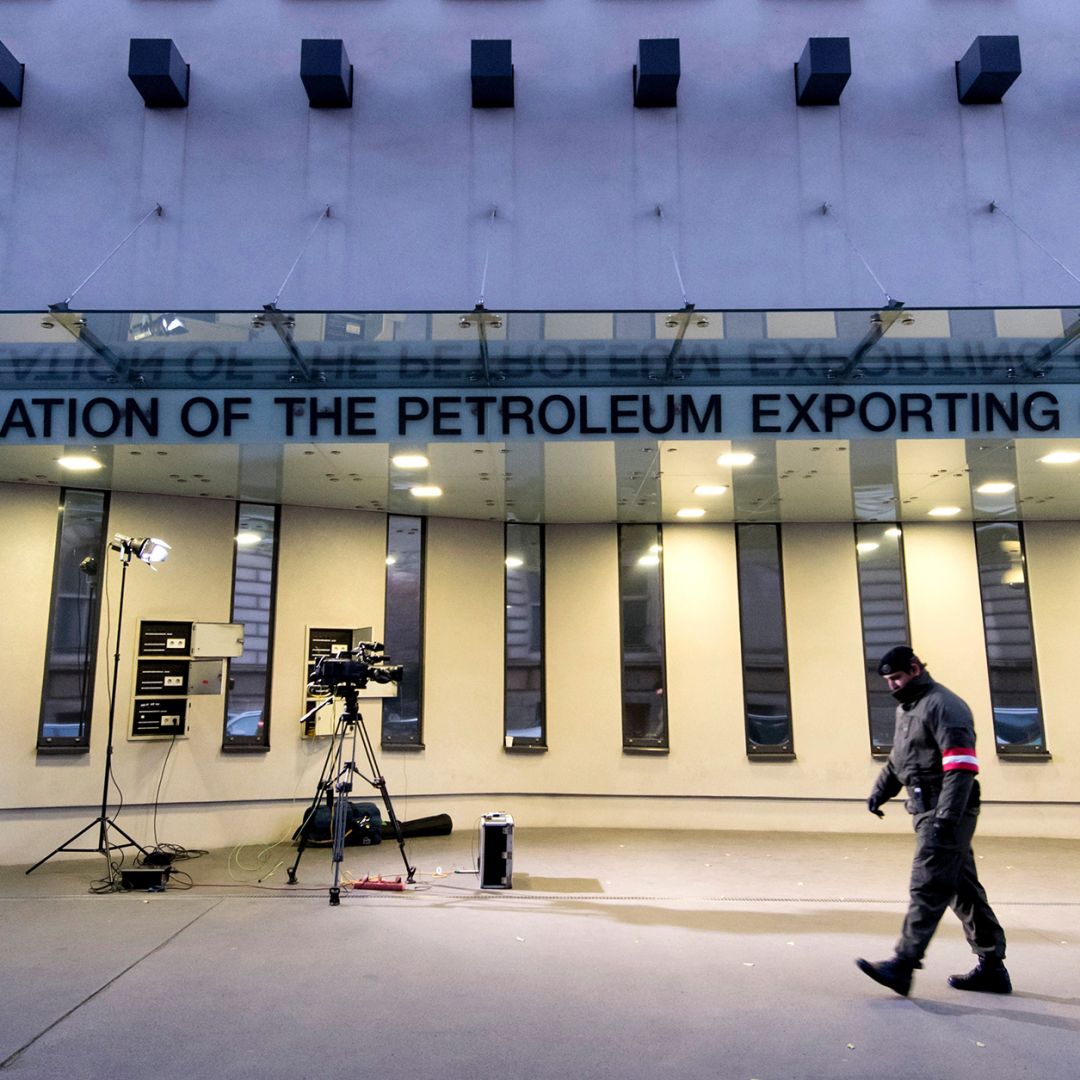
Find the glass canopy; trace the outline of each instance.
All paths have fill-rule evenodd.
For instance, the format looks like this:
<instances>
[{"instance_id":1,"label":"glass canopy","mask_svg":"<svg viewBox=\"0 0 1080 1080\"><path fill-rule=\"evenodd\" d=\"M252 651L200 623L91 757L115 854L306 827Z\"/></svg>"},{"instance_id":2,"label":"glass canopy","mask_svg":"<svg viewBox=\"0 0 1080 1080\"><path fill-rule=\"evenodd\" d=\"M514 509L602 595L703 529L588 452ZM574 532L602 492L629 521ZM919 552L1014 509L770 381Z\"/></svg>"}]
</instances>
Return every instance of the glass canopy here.
<instances>
[{"instance_id":1,"label":"glass canopy","mask_svg":"<svg viewBox=\"0 0 1080 1080\"><path fill-rule=\"evenodd\" d=\"M561 311L285 312L272 306L256 311L72 311L0 312L0 389L141 387L166 389L215 388L274 388L289 384L379 388L703 385L818 385L859 382L882 385L1029 382L1080 383L1080 308L907 309L895 305L878 310L734 311L683 309L655 311Z\"/></svg>"}]
</instances>

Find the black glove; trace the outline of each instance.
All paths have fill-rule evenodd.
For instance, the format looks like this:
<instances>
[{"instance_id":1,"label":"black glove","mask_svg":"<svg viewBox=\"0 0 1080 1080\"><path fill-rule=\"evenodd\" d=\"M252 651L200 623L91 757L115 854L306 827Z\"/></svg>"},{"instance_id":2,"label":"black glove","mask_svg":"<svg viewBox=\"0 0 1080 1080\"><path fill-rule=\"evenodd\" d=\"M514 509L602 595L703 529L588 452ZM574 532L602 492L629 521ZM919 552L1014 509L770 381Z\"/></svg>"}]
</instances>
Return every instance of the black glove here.
<instances>
[{"instance_id":1,"label":"black glove","mask_svg":"<svg viewBox=\"0 0 1080 1080\"><path fill-rule=\"evenodd\" d=\"M934 818L931 825L933 842L938 846L950 848L955 846L957 842L957 834L956 823L946 818Z\"/></svg>"},{"instance_id":2,"label":"black glove","mask_svg":"<svg viewBox=\"0 0 1080 1080\"><path fill-rule=\"evenodd\" d=\"M880 809L881 804L877 795L871 795L867 800L867 807L869 812L880 818L884 818L884 814Z\"/></svg>"}]
</instances>

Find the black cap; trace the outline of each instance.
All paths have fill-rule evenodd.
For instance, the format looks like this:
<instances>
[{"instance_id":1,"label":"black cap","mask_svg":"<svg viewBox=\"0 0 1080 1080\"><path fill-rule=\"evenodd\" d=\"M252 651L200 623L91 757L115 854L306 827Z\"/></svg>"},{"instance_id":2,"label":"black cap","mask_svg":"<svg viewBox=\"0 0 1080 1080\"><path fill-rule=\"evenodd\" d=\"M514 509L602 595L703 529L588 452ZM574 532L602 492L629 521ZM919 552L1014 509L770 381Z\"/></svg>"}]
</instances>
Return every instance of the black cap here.
<instances>
[{"instance_id":1,"label":"black cap","mask_svg":"<svg viewBox=\"0 0 1080 1080\"><path fill-rule=\"evenodd\" d=\"M901 672L909 672L913 661L923 667L922 662L910 647L906 645L900 645L892 648L883 656L878 666L878 675L885 676Z\"/></svg>"}]
</instances>

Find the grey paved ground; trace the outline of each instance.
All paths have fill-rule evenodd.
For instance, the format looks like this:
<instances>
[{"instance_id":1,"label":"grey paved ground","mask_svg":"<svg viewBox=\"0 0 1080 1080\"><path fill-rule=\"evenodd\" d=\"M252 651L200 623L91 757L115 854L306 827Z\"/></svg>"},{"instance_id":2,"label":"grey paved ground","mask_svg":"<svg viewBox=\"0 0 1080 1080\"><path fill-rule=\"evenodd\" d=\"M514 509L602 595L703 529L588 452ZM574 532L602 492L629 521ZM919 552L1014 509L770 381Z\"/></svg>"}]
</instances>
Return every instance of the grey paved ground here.
<instances>
[{"instance_id":1,"label":"grey paved ground","mask_svg":"<svg viewBox=\"0 0 1080 1080\"><path fill-rule=\"evenodd\" d=\"M713 1080L843 1078L1076 1078L1080 1065L1080 843L989 839L978 842L980 872L1010 939L1009 962L1017 992L1006 998L957 993L944 984L947 975L971 965L956 919L947 915L910 999L901 999L861 976L852 959L889 956L903 910L910 841L901 837L518 829L513 891L481 893L470 873L476 843L469 832L410 844L423 889L403 894L346 893L339 908L328 905L329 860L325 850L305 853L298 887L283 886L283 867L257 881L290 852L216 852L183 865L195 883L189 891L95 895L87 891L105 861L53 860L27 878L22 867L0 868L0 1071L13 1077L410 1077L709 1078ZM396 847L346 850L347 873L399 873Z\"/></svg>"}]
</instances>

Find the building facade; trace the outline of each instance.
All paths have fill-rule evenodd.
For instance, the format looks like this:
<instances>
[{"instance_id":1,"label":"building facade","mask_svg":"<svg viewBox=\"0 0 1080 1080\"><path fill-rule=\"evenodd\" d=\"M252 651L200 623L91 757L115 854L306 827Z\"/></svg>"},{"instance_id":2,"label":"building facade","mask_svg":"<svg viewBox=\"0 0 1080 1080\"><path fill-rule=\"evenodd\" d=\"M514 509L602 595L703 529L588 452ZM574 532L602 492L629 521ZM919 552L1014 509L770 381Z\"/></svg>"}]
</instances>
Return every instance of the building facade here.
<instances>
[{"instance_id":1,"label":"building facade","mask_svg":"<svg viewBox=\"0 0 1080 1080\"><path fill-rule=\"evenodd\" d=\"M401 694L374 687L362 704L402 817L511 808L520 823L861 830L862 801L889 742L888 705L867 673L875 654L905 638L976 711L986 795L984 831L1080 836L1071 676L1080 576L1079 252L1072 217L1080 122L1080 39L1071 5L810 0L436 0L144 3L25 0L0 22L0 557L9 616L0 630L6 700L0 734L0 858L29 860L79 825L100 796L108 717L115 718L112 770L132 829L157 828L194 847L287 836L318 779L333 713L306 722L311 652L345 646L365 626L407 667ZM120 557L114 535L163 537L173 548L157 573L131 566L117 645ZM227 659L192 650L197 625L244 623L244 653ZM97 471L69 473L60 458L90 456Z\"/></svg>"}]
</instances>

